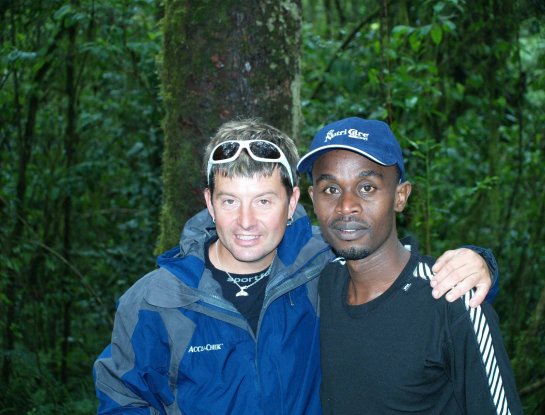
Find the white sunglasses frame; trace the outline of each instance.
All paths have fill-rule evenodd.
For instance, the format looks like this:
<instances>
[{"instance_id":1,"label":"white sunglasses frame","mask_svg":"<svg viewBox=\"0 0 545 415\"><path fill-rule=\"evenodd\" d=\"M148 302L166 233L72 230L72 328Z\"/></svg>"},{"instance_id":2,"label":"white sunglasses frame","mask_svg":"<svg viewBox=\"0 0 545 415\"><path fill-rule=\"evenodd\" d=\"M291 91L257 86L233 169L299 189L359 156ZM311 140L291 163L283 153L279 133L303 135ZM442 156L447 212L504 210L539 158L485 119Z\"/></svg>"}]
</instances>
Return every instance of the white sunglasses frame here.
<instances>
[{"instance_id":1,"label":"white sunglasses frame","mask_svg":"<svg viewBox=\"0 0 545 415\"><path fill-rule=\"evenodd\" d=\"M275 144L269 141L260 139L254 140L227 140L220 143L214 147L210 154L207 166L207 182L210 183L210 175L213 165L227 163L235 160L240 156L241 152L245 149L252 159L262 162L275 163L279 163L284 166L288 173L292 187L294 187L294 180L289 162L281 149ZM279 159L269 159L260 157L254 154L250 147L250 144L256 142L261 142L269 144L278 150L280 157ZM213 155L217 149L227 143L236 143L240 145L234 155L223 160L214 160Z\"/></svg>"}]
</instances>

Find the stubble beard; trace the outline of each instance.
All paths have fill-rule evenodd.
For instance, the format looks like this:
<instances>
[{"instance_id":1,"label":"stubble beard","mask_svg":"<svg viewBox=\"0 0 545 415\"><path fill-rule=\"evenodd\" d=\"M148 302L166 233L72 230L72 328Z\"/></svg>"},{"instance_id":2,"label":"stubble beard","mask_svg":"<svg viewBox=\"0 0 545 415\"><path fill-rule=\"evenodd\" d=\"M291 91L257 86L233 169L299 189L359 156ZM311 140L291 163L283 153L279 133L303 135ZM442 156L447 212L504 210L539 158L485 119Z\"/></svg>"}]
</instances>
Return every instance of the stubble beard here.
<instances>
[{"instance_id":1,"label":"stubble beard","mask_svg":"<svg viewBox=\"0 0 545 415\"><path fill-rule=\"evenodd\" d=\"M346 260L350 261L359 260L367 258L370 254L369 250L363 248L353 247L349 247L351 248L338 250L334 249L335 254L340 257L342 257Z\"/></svg>"}]
</instances>

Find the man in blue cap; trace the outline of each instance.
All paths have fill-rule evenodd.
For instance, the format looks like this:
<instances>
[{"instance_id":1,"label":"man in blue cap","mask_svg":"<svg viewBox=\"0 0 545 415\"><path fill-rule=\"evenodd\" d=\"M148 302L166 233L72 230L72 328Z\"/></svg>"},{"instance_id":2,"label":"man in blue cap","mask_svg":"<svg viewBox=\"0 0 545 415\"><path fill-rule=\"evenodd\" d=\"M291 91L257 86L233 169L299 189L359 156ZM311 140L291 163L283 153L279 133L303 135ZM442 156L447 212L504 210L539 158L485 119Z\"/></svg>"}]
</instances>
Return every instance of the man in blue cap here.
<instances>
[{"instance_id":1,"label":"man in blue cap","mask_svg":"<svg viewBox=\"0 0 545 415\"><path fill-rule=\"evenodd\" d=\"M323 270L319 282L321 323L322 405L325 414L380 414L403 413L434 414L517 414L522 412L509 360L504 347L495 312L487 302L474 309L470 308L472 290L455 302L432 298L428 281L432 274L433 260L405 247L398 239L396 227L396 213L403 211L411 192L411 184L406 181L401 148L389 126L383 122L352 117L327 125L316 134L308 152L298 163L298 172L311 174L312 184L309 190L322 233L338 257Z\"/></svg>"}]
</instances>

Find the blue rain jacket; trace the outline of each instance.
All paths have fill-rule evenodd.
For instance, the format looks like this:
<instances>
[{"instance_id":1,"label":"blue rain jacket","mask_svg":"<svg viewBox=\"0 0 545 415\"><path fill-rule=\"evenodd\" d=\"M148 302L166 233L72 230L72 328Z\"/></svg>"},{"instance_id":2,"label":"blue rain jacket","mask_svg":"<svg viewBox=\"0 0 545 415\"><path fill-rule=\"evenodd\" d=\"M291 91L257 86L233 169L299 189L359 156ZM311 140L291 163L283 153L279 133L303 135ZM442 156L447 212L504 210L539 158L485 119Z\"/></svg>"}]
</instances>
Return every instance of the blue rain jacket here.
<instances>
[{"instance_id":1,"label":"blue rain jacket","mask_svg":"<svg viewBox=\"0 0 545 415\"><path fill-rule=\"evenodd\" d=\"M98 414L236 414L305 415L320 414L319 324L317 282L320 272L334 256L323 241L317 228L313 227L303 209L299 205L292 225L288 227L278 250L267 287L256 337L252 332L247 322L231 303L222 298L220 286L204 266L204 246L209 239L215 237L215 228L207 211L202 211L187 223L182 234L180 246L167 252L158 259L159 268L140 279L121 297L117 309L111 343L95 361L94 372L96 389L99 400Z\"/></svg>"}]
</instances>

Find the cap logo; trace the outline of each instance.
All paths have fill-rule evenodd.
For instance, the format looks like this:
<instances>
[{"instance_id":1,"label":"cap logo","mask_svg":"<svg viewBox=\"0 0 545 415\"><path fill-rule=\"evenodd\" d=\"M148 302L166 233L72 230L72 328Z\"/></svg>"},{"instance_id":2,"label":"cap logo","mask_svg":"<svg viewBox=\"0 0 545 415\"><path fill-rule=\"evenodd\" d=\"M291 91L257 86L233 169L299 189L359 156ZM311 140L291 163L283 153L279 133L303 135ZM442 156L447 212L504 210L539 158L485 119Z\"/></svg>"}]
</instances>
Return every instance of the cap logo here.
<instances>
[{"instance_id":1,"label":"cap logo","mask_svg":"<svg viewBox=\"0 0 545 415\"><path fill-rule=\"evenodd\" d=\"M369 136L369 133L362 132L356 129L344 129L342 130L337 131L333 130L330 130L326 133L324 142L330 141L331 140L335 137L343 135L348 135L349 138L352 138L359 139L367 141Z\"/></svg>"}]
</instances>

